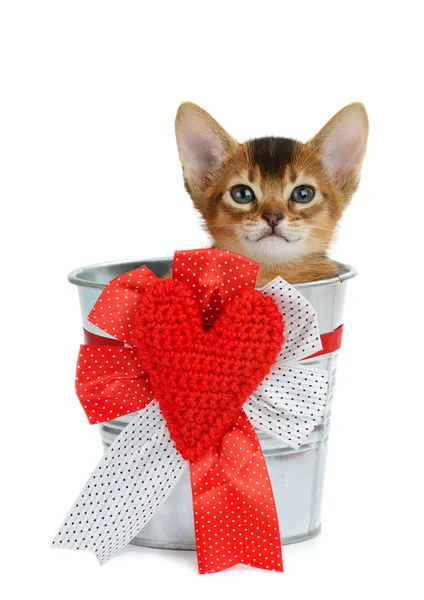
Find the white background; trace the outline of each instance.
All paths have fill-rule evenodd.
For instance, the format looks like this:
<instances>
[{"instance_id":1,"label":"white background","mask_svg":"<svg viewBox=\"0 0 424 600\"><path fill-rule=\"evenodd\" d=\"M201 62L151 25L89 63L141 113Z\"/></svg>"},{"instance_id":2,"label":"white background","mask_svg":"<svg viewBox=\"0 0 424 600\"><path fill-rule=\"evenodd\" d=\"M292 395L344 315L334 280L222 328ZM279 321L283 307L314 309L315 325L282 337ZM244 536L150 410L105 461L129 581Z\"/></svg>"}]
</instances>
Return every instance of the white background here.
<instances>
[{"instance_id":1,"label":"white background","mask_svg":"<svg viewBox=\"0 0 424 600\"><path fill-rule=\"evenodd\" d=\"M422 323L423 156L422 29L418 2L268 2L199 2L10 1L0 4L0 167L2 243L2 521L0 541L4 598L90 598L203 597L348 598L421 597L422 521L422 420L423 384L420 370ZM187 99L202 105L238 139L271 134L308 139L342 106L359 99L369 111L371 134L361 187L345 216L333 257L356 266L361 276L349 284L345 319L346 333L340 359L323 506L323 533L315 540L285 548L285 575L240 567L211 576L197 576L195 555L130 547L101 569L91 554L49 549L53 534L102 453L97 430L89 426L73 392L73 378L81 330L76 290L65 281L68 271L79 266L112 260L171 255L175 249L203 247L208 242L183 187L172 125L178 104Z\"/></svg>"}]
</instances>

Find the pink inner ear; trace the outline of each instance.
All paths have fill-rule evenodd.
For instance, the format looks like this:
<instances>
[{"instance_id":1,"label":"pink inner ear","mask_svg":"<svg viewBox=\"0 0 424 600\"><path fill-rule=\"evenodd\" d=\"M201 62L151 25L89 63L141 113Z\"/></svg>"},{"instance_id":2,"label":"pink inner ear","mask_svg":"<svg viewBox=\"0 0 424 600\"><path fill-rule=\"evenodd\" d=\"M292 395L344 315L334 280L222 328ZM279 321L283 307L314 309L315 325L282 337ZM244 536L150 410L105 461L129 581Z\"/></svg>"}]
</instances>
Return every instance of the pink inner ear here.
<instances>
[{"instance_id":1,"label":"pink inner ear","mask_svg":"<svg viewBox=\"0 0 424 600\"><path fill-rule=\"evenodd\" d=\"M217 160L224 151L223 143L218 134L212 128L208 127L203 123L197 121L188 123L183 125L180 136L180 151L183 164L185 168L190 168L193 172L199 185L203 186L206 174L212 169Z\"/></svg>"},{"instance_id":2,"label":"pink inner ear","mask_svg":"<svg viewBox=\"0 0 424 600\"><path fill-rule=\"evenodd\" d=\"M355 114L345 116L337 125L336 124L324 139L321 146L321 151L326 167L337 174L337 181L339 186L344 185L353 169L362 163L365 152L367 140L367 133L364 127L363 120Z\"/></svg>"},{"instance_id":3,"label":"pink inner ear","mask_svg":"<svg viewBox=\"0 0 424 600\"><path fill-rule=\"evenodd\" d=\"M199 184L203 184L205 175L212 167L216 159L216 150L213 143L206 143L205 140L198 137L194 134L188 136L186 141L188 150L186 156L186 165L192 169Z\"/></svg>"}]
</instances>

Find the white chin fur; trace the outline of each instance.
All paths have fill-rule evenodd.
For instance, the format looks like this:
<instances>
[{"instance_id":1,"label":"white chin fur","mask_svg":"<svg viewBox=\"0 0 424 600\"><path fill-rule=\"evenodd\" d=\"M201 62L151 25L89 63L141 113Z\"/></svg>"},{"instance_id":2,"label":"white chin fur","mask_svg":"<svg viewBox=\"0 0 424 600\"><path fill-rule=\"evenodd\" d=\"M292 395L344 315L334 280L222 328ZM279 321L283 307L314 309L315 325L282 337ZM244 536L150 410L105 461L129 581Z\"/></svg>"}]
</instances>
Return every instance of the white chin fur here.
<instances>
[{"instance_id":1,"label":"white chin fur","mask_svg":"<svg viewBox=\"0 0 424 600\"><path fill-rule=\"evenodd\" d=\"M274 264L289 263L300 259L306 252L306 247L305 240L301 240L290 242L275 236L270 236L261 240L255 242L244 239L242 243L246 250L246 255L253 260L263 263Z\"/></svg>"}]
</instances>

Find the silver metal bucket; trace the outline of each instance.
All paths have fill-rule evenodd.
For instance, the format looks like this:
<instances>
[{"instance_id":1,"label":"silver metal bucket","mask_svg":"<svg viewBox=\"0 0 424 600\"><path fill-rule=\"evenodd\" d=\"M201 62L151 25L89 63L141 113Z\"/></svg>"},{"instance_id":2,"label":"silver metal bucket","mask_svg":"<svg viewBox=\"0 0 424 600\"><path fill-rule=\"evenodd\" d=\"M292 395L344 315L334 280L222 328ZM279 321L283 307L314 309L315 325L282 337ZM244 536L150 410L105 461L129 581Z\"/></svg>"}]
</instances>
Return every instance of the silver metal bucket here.
<instances>
[{"instance_id":1,"label":"silver metal bucket","mask_svg":"<svg viewBox=\"0 0 424 600\"><path fill-rule=\"evenodd\" d=\"M327 354L303 362L330 371L330 382L325 414L323 420L308 439L308 443L295 450L273 440L261 432L257 432L267 464L276 502L282 539L284 544L302 541L318 534L321 527L321 506L332 402L335 383L337 352ZM134 539L133 543L145 546L175 549L195 549L195 542L189 474L187 470L168 499L151 520ZM171 266L171 258L128 261L89 266L71 272L68 280L78 286L84 328L94 334L111 337L86 320L88 315L104 287L114 278L144 264L158 276L165 274ZM331 279L301 284L295 286L315 308L321 334L331 332L342 324L346 282L357 274L354 268L344 265L340 276ZM100 425L101 437L106 449L130 420L130 415Z\"/></svg>"}]
</instances>

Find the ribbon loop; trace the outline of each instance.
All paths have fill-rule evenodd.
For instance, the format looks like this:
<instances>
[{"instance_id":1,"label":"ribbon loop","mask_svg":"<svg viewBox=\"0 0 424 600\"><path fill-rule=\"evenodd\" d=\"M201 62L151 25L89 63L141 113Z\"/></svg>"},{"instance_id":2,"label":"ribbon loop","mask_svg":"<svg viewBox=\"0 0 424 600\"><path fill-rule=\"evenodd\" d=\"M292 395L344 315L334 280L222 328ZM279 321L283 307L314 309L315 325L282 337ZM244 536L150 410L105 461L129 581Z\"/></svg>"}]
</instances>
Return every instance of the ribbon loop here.
<instances>
[{"instance_id":1,"label":"ribbon loop","mask_svg":"<svg viewBox=\"0 0 424 600\"><path fill-rule=\"evenodd\" d=\"M141 266L139 268L124 274L112 280L106 287L101 294L89 315L88 320L99 328L121 341L130 344L132 328L133 317L142 293L153 283L158 279L147 267Z\"/></svg>"},{"instance_id":2,"label":"ribbon loop","mask_svg":"<svg viewBox=\"0 0 424 600\"><path fill-rule=\"evenodd\" d=\"M294 288L280 277L277 277L261 289L262 294L273 299L283 316L284 320L284 343L275 363L277 364L302 360L322 350L322 346L318 328L318 323L316 314L313 308L305 298Z\"/></svg>"},{"instance_id":3,"label":"ribbon loop","mask_svg":"<svg viewBox=\"0 0 424 600\"><path fill-rule=\"evenodd\" d=\"M85 411L90 423L95 424L117 418L144 408L153 398L153 391L147 376L134 349L123 347L82 345L80 348L75 385L77 395Z\"/></svg>"},{"instance_id":4,"label":"ribbon loop","mask_svg":"<svg viewBox=\"0 0 424 600\"><path fill-rule=\"evenodd\" d=\"M271 437L297 450L304 443L323 417L326 403L329 381L329 377L326 371L301 366L290 363L286 365L274 366L269 374L258 387L254 395L249 398L245 405L246 413L254 426Z\"/></svg>"},{"instance_id":5,"label":"ribbon loop","mask_svg":"<svg viewBox=\"0 0 424 600\"><path fill-rule=\"evenodd\" d=\"M259 264L240 255L225 251L209 249L210 250L199 250L177 251L174 256L172 278L182 282L191 288L201 310L204 324L212 324L229 302L247 289L253 289L255 285Z\"/></svg>"}]
</instances>

